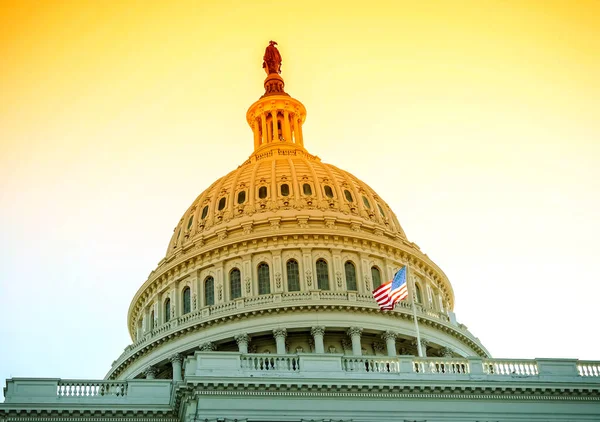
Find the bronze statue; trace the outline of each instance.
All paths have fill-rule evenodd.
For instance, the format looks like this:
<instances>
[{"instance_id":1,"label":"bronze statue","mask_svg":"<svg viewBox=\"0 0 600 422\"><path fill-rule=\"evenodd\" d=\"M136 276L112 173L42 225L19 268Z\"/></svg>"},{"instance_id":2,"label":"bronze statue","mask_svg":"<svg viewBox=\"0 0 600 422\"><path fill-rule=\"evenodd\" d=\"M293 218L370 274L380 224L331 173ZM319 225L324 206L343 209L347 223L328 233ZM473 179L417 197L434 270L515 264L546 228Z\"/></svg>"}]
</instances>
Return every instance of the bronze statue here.
<instances>
[{"instance_id":1,"label":"bronze statue","mask_svg":"<svg viewBox=\"0 0 600 422\"><path fill-rule=\"evenodd\" d=\"M281 56L278 50L275 46L278 43L274 41L270 41L269 44L266 48L265 53L263 59L263 67L267 74L275 73L277 74L281 73L281 65L282 61Z\"/></svg>"}]
</instances>

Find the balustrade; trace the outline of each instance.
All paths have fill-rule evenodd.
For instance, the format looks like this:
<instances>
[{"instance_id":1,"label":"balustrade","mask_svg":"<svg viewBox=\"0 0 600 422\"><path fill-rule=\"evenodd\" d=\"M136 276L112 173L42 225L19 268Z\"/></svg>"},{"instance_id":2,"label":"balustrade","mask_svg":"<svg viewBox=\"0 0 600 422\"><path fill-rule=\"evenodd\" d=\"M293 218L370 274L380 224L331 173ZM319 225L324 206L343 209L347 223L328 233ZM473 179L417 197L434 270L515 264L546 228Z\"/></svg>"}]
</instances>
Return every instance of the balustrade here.
<instances>
[{"instance_id":1,"label":"balustrade","mask_svg":"<svg viewBox=\"0 0 600 422\"><path fill-rule=\"evenodd\" d=\"M343 370L349 372L378 373L400 373L399 359L395 358L371 357L342 357L342 366Z\"/></svg>"},{"instance_id":2,"label":"balustrade","mask_svg":"<svg viewBox=\"0 0 600 422\"><path fill-rule=\"evenodd\" d=\"M104 381L62 380L58 382L57 391L57 396L62 397L104 397L108 396L123 397L127 395L128 382Z\"/></svg>"},{"instance_id":3,"label":"balustrade","mask_svg":"<svg viewBox=\"0 0 600 422\"><path fill-rule=\"evenodd\" d=\"M415 373L446 374L468 374L472 371L470 371L469 361L466 359L433 358L419 358L413 360L413 369Z\"/></svg>"},{"instance_id":4,"label":"balustrade","mask_svg":"<svg viewBox=\"0 0 600 422\"><path fill-rule=\"evenodd\" d=\"M585 362L578 362L577 366L578 374L585 377L600 377L600 362L596 361L597 362L591 361Z\"/></svg>"},{"instance_id":5,"label":"balustrade","mask_svg":"<svg viewBox=\"0 0 600 422\"><path fill-rule=\"evenodd\" d=\"M249 371L270 371L293 372L297 372L300 370L299 359L297 355L282 355L260 354L241 355L241 369Z\"/></svg>"},{"instance_id":6,"label":"balustrade","mask_svg":"<svg viewBox=\"0 0 600 422\"><path fill-rule=\"evenodd\" d=\"M485 359L483 362L483 370L485 374L492 375L507 375L530 376L539 375L538 366L536 360L509 360Z\"/></svg>"}]
</instances>

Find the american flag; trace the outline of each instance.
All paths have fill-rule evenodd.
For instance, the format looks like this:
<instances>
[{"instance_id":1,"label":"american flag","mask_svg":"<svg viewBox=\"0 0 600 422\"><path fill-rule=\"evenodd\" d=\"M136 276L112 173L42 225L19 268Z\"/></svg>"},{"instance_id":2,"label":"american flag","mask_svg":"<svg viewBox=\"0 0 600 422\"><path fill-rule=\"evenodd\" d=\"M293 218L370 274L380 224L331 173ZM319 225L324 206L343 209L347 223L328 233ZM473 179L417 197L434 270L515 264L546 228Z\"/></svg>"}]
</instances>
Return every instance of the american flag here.
<instances>
[{"instance_id":1,"label":"american flag","mask_svg":"<svg viewBox=\"0 0 600 422\"><path fill-rule=\"evenodd\" d=\"M379 305L381 310L389 310L393 309L396 303L407 298L408 294L407 287L407 281L406 266L398 271L392 280L380 286L372 292L375 299Z\"/></svg>"}]
</instances>

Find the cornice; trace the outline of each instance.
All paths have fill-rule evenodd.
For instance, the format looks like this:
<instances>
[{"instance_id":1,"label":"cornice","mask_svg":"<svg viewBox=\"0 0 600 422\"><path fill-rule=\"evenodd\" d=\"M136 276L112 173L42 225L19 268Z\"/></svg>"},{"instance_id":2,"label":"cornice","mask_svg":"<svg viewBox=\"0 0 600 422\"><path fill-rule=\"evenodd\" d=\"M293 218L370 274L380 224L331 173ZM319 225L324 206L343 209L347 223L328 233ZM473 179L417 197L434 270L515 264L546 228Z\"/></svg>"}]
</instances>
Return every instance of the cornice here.
<instances>
[{"instance_id":1,"label":"cornice","mask_svg":"<svg viewBox=\"0 0 600 422\"><path fill-rule=\"evenodd\" d=\"M194 323L177 326L163 335L152 338L149 343L143 343L136 349L131 349L120 357L113 365L106 378L114 379L137 358L145 355L160 345L209 326L229 323L234 319L243 319L258 316L264 314L271 314L300 313L310 311L336 311L343 310L367 314L377 314L383 317L413 320L412 311L408 308L397 308L393 311L381 312L376 304L351 302L350 304L340 303L306 303L273 301L271 304L239 309L235 309L233 313L226 313L210 318L210 317ZM446 322L438 321L425 314L417 315L417 319L419 323L444 332L460 341L478 353L482 357L488 357L489 353L482 346L477 339ZM315 321L307 321L308 327ZM268 296L275 296L275 293Z\"/></svg>"}]
</instances>

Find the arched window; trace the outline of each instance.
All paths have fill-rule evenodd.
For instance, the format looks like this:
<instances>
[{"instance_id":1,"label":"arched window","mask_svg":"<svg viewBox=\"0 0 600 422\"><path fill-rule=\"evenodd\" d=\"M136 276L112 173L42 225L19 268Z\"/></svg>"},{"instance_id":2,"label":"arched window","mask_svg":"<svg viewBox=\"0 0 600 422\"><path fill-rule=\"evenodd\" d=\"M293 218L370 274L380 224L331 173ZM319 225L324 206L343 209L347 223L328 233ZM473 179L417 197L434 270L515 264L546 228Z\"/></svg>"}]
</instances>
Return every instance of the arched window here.
<instances>
[{"instance_id":1,"label":"arched window","mask_svg":"<svg viewBox=\"0 0 600 422\"><path fill-rule=\"evenodd\" d=\"M265 199L267 196L267 187L265 186L261 186L258 191L258 195L260 199Z\"/></svg>"},{"instance_id":2,"label":"arched window","mask_svg":"<svg viewBox=\"0 0 600 422\"><path fill-rule=\"evenodd\" d=\"M183 291L183 314L187 314L187 313L191 312L191 291L189 287L185 287Z\"/></svg>"},{"instance_id":3,"label":"arched window","mask_svg":"<svg viewBox=\"0 0 600 422\"><path fill-rule=\"evenodd\" d=\"M371 206L367 198L363 195L362 197L363 201L364 204L367 209L371 209Z\"/></svg>"},{"instance_id":4,"label":"arched window","mask_svg":"<svg viewBox=\"0 0 600 422\"><path fill-rule=\"evenodd\" d=\"M282 184L280 190L281 188L281 195L284 196L289 196L290 191L289 190L289 185L287 184Z\"/></svg>"},{"instance_id":5,"label":"arched window","mask_svg":"<svg viewBox=\"0 0 600 422\"><path fill-rule=\"evenodd\" d=\"M210 306L214 305L215 300L214 291L214 278L210 276L205 279L204 286L204 290L205 304L206 306Z\"/></svg>"},{"instance_id":6,"label":"arched window","mask_svg":"<svg viewBox=\"0 0 600 422\"><path fill-rule=\"evenodd\" d=\"M420 287L415 282L414 287L415 285L415 290L416 302L420 304L422 303L422 295Z\"/></svg>"},{"instance_id":7,"label":"arched window","mask_svg":"<svg viewBox=\"0 0 600 422\"><path fill-rule=\"evenodd\" d=\"M312 195L312 189L310 184L306 183L304 183L303 186L303 193L308 196Z\"/></svg>"},{"instance_id":8,"label":"arched window","mask_svg":"<svg viewBox=\"0 0 600 422\"><path fill-rule=\"evenodd\" d=\"M170 319L171 309L170 302L170 298L167 298L164 303L164 318L165 324L167 321L168 323Z\"/></svg>"},{"instance_id":9,"label":"arched window","mask_svg":"<svg viewBox=\"0 0 600 422\"><path fill-rule=\"evenodd\" d=\"M350 261L346 261L345 265L344 265L346 281L346 286L347 290L357 290L356 272L355 265Z\"/></svg>"},{"instance_id":10,"label":"arched window","mask_svg":"<svg viewBox=\"0 0 600 422\"><path fill-rule=\"evenodd\" d=\"M193 216L194 215L190 216L189 221L188 219L187 230L189 230L192 226L193 220Z\"/></svg>"},{"instance_id":11,"label":"arched window","mask_svg":"<svg viewBox=\"0 0 600 422\"><path fill-rule=\"evenodd\" d=\"M381 275L380 271L377 267L373 266L371 269L372 280L373 284L373 289L374 289L378 288L381 284Z\"/></svg>"},{"instance_id":12,"label":"arched window","mask_svg":"<svg viewBox=\"0 0 600 422\"><path fill-rule=\"evenodd\" d=\"M226 199L227 198L223 197L219 200L218 206L218 210L220 211L224 209L226 205Z\"/></svg>"},{"instance_id":13,"label":"arched window","mask_svg":"<svg viewBox=\"0 0 600 422\"><path fill-rule=\"evenodd\" d=\"M353 198L352 195L349 190L344 190L344 194L347 201L349 202L353 202Z\"/></svg>"},{"instance_id":14,"label":"arched window","mask_svg":"<svg viewBox=\"0 0 600 422\"><path fill-rule=\"evenodd\" d=\"M204 207L201 215L201 219L205 219L208 213L208 207L209 209L208 205Z\"/></svg>"},{"instance_id":15,"label":"arched window","mask_svg":"<svg viewBox=\"0 0 600 422\"><path fill-rule=\"evenodd\" d=\"M327 185L325 185L324 188L325 195L329 198L333 198L334 196L333 191L331 187Z\"/></svg>"},{"instance_id":16,"label":"arched window","mask_svg":"<svg viewBox=\"0 0 600 422\"><path fill-rule=\"evenodd\" d=\"M155 324L155 315L154 310L152 310L150 316L149 327L150 331L154 330Z\"/></svg>"},{"instance_id":17,"label":"arched window","mask_svg":"<svg viewBox=\"0 0 600 422\"><path fill-rule=\"evenodd\" d=\"M322 259L318 259L316 263L317 284L319 289L324 290L329 290L329 282L328 265L326 261Z\"/></svg>"},{"instance_id":18,"label":"arched window","mask_svg":"<svg viewBox=\"0 0 600 422\"><path fill-rule=\"evenodd\" d=\"M289 259L286 264L288 291L300 291L300 286L299 267L298 262L293 259Z\"/></svg>"},{"instance_id":19,"label":"arched window","mask_svg":"<svg viewBox=\"0 0 600 422\"><path fill-rule=\"evenodd\" d=\"M235 268L230 271L229 277L230 283L230 291L231 299L235 299L241 297L241 274L239 269Z\"/></svg>"},{"instance_id":20,"label":"arched window","mask_svg":"<svg viewBox=\"0 0 600 422\"><path fill-rule=\"evenodd\" d=\"M270 294L270 283L269 266L265 262L259 264L257 268L258 278L258 286L259 294Z\"/></svg>"},{"instance_id":21,"label":"arched window","mask_svg":"<svg viewBox=\"0 0 600 422\"><path fill-rule=\"evenodd\" d=\"M240 191L237 196L237 202L238 204L242 204L245 202L246 198L246 192L244 191Z\"/></svg>"}]
</instances>

